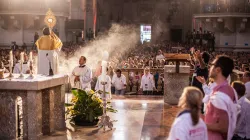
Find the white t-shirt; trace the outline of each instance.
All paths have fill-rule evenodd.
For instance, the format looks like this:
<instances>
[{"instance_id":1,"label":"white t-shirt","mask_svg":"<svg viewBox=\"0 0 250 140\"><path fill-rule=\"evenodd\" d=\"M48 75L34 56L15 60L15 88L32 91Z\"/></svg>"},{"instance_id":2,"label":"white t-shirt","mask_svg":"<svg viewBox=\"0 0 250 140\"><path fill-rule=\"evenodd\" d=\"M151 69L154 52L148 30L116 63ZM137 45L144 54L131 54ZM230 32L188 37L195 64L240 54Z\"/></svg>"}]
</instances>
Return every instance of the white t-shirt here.
<instances>
[{"instance_id":1,"label":"white t-shirt","mask_svg":"<svg viewBox=\"0 0 250 140\"><path fill-rule=\"evenodd\" d=\"M127 84L126 81L126 77L122 74L121 73L121 77L118 78L116 74L112 77L112 83L114 86L116 90L121 90L126 88L126 86L123 86Z\"/></svg>"},{"instance_id":2,"label":"white t-shirt","mask_svg":"<svg viewBox=\"0 0 250 140\"><path fill-rule=\"evenodd\" d=\"M175 120L173 124L172 125L168 139L169 140L208 140L207 128L203 120L201 118L199 121L197 125L193 126L191 116L189 112L188 112L181 115L177 118Z\"/></svg>"}]
</instances>

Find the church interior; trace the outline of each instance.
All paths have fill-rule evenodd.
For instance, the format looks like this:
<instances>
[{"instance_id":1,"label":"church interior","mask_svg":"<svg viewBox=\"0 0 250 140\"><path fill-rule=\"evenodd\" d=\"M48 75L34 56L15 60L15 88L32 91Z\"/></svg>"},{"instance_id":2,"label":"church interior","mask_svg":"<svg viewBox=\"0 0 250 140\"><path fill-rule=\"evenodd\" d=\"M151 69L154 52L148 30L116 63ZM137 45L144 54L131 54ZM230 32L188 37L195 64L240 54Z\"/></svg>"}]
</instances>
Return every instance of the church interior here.
<instances>
[{"instance_id":1,"label":"church interior","mask_svg":"<svg viewBox=\"0 0 250 140\"><path fill-rule=\"evenodd\" d=\"M152 140L250 140L250 125L248 109L250 109L250 45L250 0L244 0L35 0L0 0L0 140L22 139L28 140Z\"/></svg>"}]
</instances>

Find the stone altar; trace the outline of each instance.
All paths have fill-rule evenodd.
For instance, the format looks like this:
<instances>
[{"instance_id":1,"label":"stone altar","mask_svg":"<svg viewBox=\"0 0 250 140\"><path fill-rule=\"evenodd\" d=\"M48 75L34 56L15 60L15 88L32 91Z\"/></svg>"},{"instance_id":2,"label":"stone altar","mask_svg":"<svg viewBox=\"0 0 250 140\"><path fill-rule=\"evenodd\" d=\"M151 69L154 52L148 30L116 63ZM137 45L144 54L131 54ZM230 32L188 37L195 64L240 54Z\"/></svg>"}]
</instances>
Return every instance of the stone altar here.
<instances>
[{"instance_id":1,"label":"stone altar","mask_svg":"<svg viewBox=\"0 0 250 140\"><path fill-rule=\"evenodd\" d=\"M166 60L167 61L171 61L177 63L174 65L165 65L164 70L164 102L169 104L174 105L178 104L179 99L182 93L184 88L187 86L189 86L190 66L186 65L180 65L180 61L181 62L189 61L190 57L189 54L165 54Z\"/></svg>"},{"instance_id":2,"label":"stone altar","mask_svg":"<svg viewBox=\"0 0 250 140\"><path fill-rule=\"evenodd\" d=\"M1 115L0 124L0 139L17 139L19 133L17 132L22 132L21 137L24 139L39 139L42 135L46 135L51 133L56 130L62 130L66 128L65 121L65 109L64 105L65 101L65 85L69 78L65 75L55 75L50 77L39 75L35 75L35 79L27 79L28 75L24 75L24 79L19 79L19 74L14 74L14 78L10 79L0 79L0 117ZM22 114L22 121L21 125L17 123L21 121L18 115ZM21 101L21 107L17 106L20 105L20 99ZM20 114L20 107L22 112ZM4 75L7 77L7 74Z\"/></svg>"}]
</instances>

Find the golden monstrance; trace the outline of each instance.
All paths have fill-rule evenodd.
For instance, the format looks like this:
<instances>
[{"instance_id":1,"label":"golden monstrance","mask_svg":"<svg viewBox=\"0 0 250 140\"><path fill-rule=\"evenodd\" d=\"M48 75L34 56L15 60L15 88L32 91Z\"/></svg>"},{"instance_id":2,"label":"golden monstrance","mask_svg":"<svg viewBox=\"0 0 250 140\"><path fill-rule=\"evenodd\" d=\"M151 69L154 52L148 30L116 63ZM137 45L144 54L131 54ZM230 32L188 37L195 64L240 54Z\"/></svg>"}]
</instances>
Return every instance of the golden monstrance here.
<instances>
[{"instance_id":1,"label":"golden monstrance","mask_svg":"<svg viewBox=\"0 0 250 140\"><path fill-rule=\"evenodd\" d=\"M56 24L56 17L55 17L53 12L51 10L50 8L46 14L45 19L44 17L44 21L48 27L52 30L53 28Z\"/></svg>"}]
</instances>

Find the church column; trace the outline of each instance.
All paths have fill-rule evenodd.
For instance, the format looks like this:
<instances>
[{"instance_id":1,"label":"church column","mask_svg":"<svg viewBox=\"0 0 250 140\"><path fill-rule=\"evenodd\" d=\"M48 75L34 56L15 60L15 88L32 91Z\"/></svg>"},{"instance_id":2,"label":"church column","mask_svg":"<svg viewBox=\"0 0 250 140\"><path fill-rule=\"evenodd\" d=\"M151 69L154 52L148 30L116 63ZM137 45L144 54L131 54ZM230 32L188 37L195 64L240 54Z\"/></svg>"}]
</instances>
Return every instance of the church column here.
<instances>
[{"instance_id":1,"label":"church column","mask_svg":"<svg viewBox=\"0 0 250 140\"><path fill-rule=\"evenodd\" d=\"M24 19L23 18L20 19L21 21L20 20L21 24L21 32L22 44L24 43Z\"/></svg>"},{"instance_id":2,"label":"church column","mask_svg":"<svg viewBox=\"0 0 250 140\"><path fill-rule=\"evenodd\" d=\"M42 135L42 95L41 91L28 91L27 94L27 113L28 133L28 139L40 139L40 138Z\"/></svg>"},{"instance_id":3,"label":"church column","mask_svg":"<svg viewBox=\"0 0 250 140\"><path fill-rule=\"evenodd\" d=\"M66 38L65 27L65 17L59 17L58 20L59 20L58 25L59 23L59 38L60 38L62 42L66 42Z\"/></svg>"},{"instance_id":4,"label":"church column","mask_svg":"<svg viewBox=\"0 0 250 140\"><path fill-rule=\"evenodd\" d=\"M96 19L97 11L96 9L97 5L97 1L95 0L82 0L82 6L84 7L82 7L84 14L83 12L84 16L84 38L88 37L87 36L88 31L89 33L89 29L91 29L95 35L96 25Z\"/></svg>"}]
</instances>

